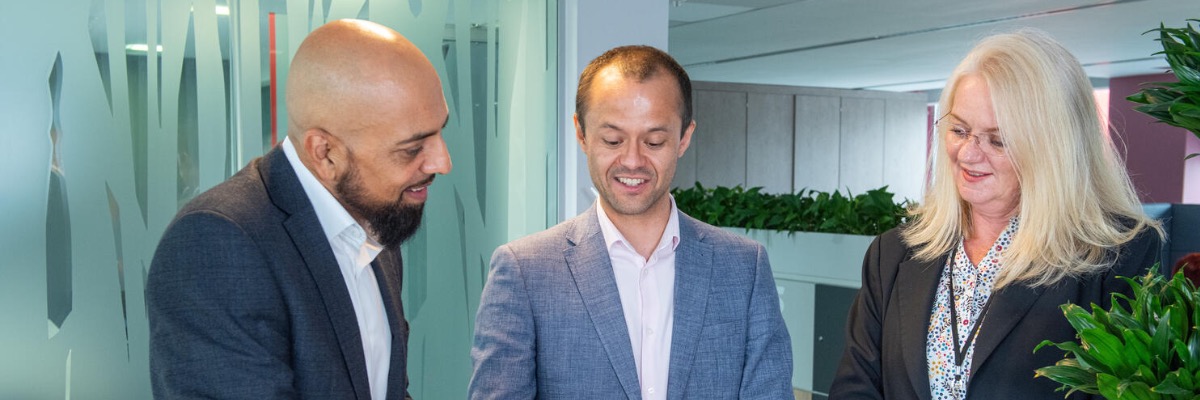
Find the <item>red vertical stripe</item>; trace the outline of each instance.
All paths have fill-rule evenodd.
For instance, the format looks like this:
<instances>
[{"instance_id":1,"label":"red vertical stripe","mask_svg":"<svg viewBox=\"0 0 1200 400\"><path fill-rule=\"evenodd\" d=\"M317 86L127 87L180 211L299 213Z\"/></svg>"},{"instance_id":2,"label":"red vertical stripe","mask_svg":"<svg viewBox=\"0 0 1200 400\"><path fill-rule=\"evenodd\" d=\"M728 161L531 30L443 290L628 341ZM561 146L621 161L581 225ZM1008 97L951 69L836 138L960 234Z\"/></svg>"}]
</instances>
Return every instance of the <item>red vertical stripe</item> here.
<instances>
[{"instance_id":1,"label":"red vertical stripe","mask_svg":"<svg viewBox=\"0 0 1200 400\"><path fill-rule=\"evenodd\" d=\"M270 122L271 146L276 145L278 141L277 134L277 85L276 52L276 33L275 20L276 14L272 12L268 16L269 28L268 26L269 42L269 75L270 81L269 85L270 111Z\"/></svg>"}]
</instances>

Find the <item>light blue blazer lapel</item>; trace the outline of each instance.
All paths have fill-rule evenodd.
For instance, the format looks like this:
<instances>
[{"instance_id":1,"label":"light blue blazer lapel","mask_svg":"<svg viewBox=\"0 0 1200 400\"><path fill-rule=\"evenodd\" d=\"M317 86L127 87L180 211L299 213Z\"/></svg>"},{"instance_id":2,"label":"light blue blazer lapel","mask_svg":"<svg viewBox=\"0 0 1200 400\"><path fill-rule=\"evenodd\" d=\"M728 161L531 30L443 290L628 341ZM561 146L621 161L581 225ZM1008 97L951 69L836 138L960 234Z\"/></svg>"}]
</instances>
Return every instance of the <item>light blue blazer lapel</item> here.
<instances>
[{"instance_id":1,"label":"light blue blazer lapel","mask_svg":"<svg viewBox=\"0 0 1200 400\"><path fill-rule=\"evenodd\" d=\"M579 218L572 231L567 234L568 245L564 253L568 268L602 344L628 399L640 399L640 386L622 306L611 262L599 224L594 205Z\"/></svg>"},{"instance_id":2,"label":"light blue blazer lapel","mask_svg":"<svg viewBox=\"0 0 1200 400\"><path fill-rule=\"evenodd\" d=\"M705 237L698 237L694 221L679 214L680 234L680 242L675 252L675 274L674 303L671 352L668 380L668 399L681 399L687 386L706 312L711 283L713 264L713 247L704 241Z\"/></svg>"}]
</instances>

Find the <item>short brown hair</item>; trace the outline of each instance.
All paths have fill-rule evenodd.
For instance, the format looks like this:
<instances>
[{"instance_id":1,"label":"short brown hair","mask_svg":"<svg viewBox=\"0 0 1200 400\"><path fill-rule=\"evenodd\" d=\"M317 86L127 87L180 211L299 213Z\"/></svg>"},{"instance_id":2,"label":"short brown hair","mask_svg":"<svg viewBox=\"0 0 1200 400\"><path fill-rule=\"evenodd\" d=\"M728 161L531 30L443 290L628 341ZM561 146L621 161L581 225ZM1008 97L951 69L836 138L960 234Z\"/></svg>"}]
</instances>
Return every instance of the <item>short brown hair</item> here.
<instances>
[{"instance_id":1,"label":"short brown hair","mask_svg":"<svg viewBox=\"0 0 1200 400\"><path fill-rule=\"evenodd\" d=\"M584 121L590 95L590 88L597 73L608 66L616 66L624 77L643 82L657 75L659 71L665 71L671 74L678 84L682 101L679 108L682 124L681 135L692 120L693 109L691 81L683 67L667 53L651 46L639 45L631 45L617 47L607 51L590 62L581 73L576 94L576 110L581 130L585 130Z\"/></svg>"}]
</instances>

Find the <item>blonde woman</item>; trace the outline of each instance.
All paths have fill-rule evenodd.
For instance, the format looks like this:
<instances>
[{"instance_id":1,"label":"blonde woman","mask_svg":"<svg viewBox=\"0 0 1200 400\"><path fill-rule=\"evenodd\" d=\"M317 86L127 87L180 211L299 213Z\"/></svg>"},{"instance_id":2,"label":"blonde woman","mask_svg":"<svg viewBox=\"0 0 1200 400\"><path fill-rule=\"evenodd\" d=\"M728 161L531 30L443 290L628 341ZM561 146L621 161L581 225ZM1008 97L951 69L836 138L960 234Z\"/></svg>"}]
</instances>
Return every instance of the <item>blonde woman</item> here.
<instances>
[{"instance_id":1,"label":"blonde woman","mask_svg":"<svg viewBox=\"0 0 1200 400\"><path fill-rule=\"evenodd\" d=\"M1068 341L1075 337L1059 306L1065 303L1109 305L1110 293L1131 291L1117 276L1137 276L1155 264L1162 236L1160 226L1145 215L1097 113L1090 84L1078 61L1062 46L1038 30L992 36L980 42L953 72L941 97L936 132L938 146L931 156L934 175L922 204L911 211L914 222L878 236L865 256L862 285L849 317L847 343L830 395L830 399L1063 399L1054 382L1033 376L1036 368L1052 364L1063 355L1052 349L1031 353L1041 340Z\"/></svg>"}]
</instances>

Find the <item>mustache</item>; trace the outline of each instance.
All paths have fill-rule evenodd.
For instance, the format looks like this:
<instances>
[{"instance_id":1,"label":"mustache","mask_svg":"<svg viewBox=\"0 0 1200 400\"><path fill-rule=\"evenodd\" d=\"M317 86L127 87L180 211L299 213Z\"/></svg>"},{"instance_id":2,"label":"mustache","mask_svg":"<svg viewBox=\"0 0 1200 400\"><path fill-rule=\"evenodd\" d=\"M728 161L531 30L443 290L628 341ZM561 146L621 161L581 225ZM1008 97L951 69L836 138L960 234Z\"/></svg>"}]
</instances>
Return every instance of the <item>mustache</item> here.
<instances>
[{"instance_id":1,"label":"mustache","mask_svg":"<svg viewBox=\"0 0 1200 400\"><path fill-rule=\"evenodd\" d=\"M396 196L396 201L398 204L405 195L404 193L408 191L408 189L419 186L426 186L430 185L434 180L437 174L432 174L425 179L419 182L405 187L398 192Z\"/></svg>"},{"instance_id":2,"label":"mustache","mask_svg":"<svg viewBox=\"0 0 1200 400\"><path fill-rule=\"evenodd\" d=\"M434 180L436 176L436 174L431 174L429 177L415 184L409 186L408 188L411 188L417 186L426 186L431 184Z\"/></svg>"}]
</instances>

